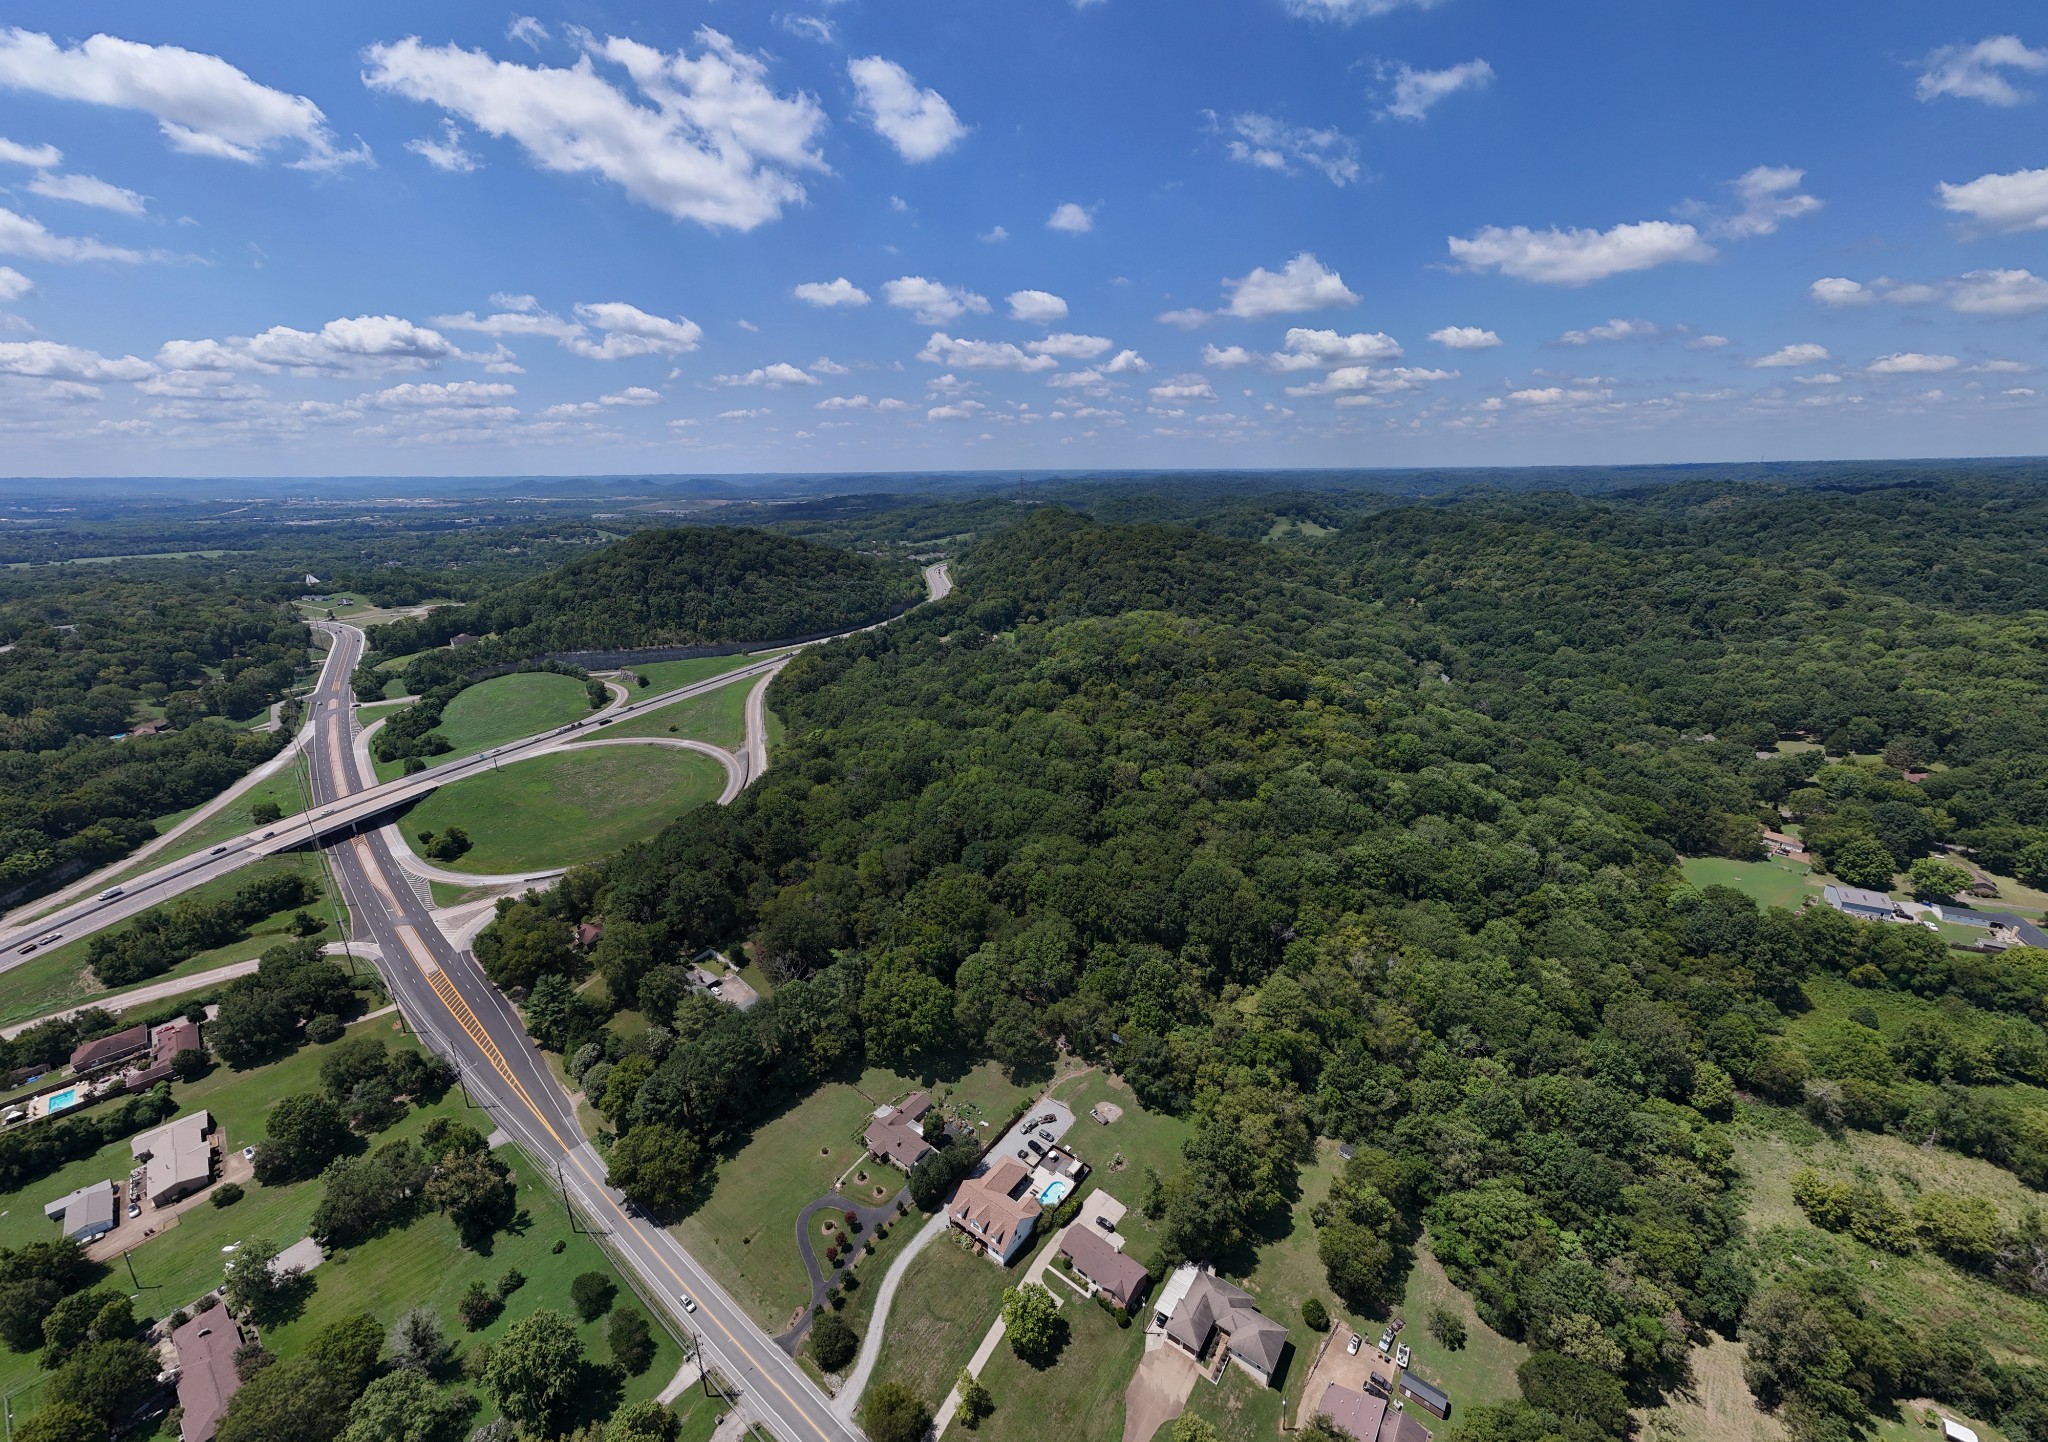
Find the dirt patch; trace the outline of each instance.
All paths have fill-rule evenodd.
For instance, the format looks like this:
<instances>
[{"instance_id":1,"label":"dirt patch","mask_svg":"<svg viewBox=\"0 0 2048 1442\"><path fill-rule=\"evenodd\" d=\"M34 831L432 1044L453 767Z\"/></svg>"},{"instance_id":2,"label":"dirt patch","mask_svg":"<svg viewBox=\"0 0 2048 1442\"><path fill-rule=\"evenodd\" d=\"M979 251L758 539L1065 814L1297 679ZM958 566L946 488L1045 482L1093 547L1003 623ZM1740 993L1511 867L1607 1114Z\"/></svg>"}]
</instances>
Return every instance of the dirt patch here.
<instances>
[{"instance_id":1,"label":"dirt patch","mask_svg":"<svg viewBox=\"0 0 2048 1442\"><path fill-rule=\"evenodd\" d=\"M1329 1385L1335 1383L1360 1392L1368 1391L1367 1380L1375 1365L1391 1380L1394 1368L1379 1358L1371 1339L1363 1339L1356 1355L1347 1355L1348 1342L1354 1331L1339 1321L1326 1337L1312 1365L1302 1392L1296 1426L1303 1426L1314 1415Z\"/></svg>"},{"instance_id":2,"label":"dirt patch","mask_svg":"<svg viewBox=\"0 0 2048 1442\"><path fill-rule=\"evenodd\" d=\"M1120 1120L1123 1114L1123 1108L1118 1104L1103 1102L1091 1106L1089 1116L1099 1124L1108 1125Z\"/></svg>"},{"instance_id":3,"label":"dirt patch","mask_svg":"<svg viewBox=\"0 0 2048 1442\"><path fill-rule=\"evenodd\" d=\"M1196 1364L1173 1346L1162 1345L1146 1353L1127 1388L1123 1442L1150 1442L1160 1429L1180 1416L1200 1374Z\"/></svg>"}]
</instances>

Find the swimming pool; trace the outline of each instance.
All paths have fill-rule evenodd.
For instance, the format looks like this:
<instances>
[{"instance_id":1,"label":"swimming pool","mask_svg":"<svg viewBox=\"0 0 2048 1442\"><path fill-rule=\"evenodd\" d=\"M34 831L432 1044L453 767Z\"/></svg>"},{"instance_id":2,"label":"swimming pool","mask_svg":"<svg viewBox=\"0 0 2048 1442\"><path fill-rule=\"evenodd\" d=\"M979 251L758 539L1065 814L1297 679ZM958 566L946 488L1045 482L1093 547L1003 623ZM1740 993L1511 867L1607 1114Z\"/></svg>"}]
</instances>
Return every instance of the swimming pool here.
<instances>
[{"instance_id":1,"label":"swimming pool","mask_svg":"<svg viewBox=\"0 0 2048 1442\"><path fill-rule=\"evenodd\" d=\"M1056 1178L1046 1183L1039 1194L1038 1199L1042 1206L1050 1207L1055 1206L1068 1195L1072 1188L1072 1183L1063 1178Z\"/></svg>"},{"instance_id":2,"label":"swimming pool","mask_svg":"<svg viewBox=\"0 0 2048 1442\"><path fill-rule=\"evenodd\" d=\"M45 1114L52 1114L75 1106L79 1100L77 1087L68 1087L59 1091L49 1094L45 1103Z\"/></svg>"}]
</instances>

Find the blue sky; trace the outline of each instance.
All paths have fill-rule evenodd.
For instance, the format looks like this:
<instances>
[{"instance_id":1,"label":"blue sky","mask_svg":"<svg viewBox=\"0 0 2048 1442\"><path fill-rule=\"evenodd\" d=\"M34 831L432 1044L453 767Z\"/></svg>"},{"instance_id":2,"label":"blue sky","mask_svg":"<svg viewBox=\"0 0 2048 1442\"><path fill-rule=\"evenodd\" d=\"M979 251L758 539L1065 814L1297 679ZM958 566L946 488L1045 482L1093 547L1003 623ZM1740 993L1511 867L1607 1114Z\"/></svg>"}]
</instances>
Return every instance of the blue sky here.
<instances>
[{"instance_id":1,"label":"blue sky","mask_svg":"<svg viewBox=\"0 0 2048 1442\"><path fill-rule=\"evenodd\" d=\"M809 0L551 8L26 3L0 24L0 464L4 474L357 474L1476 464L2042 453L2048 356L2048 19L2021 3L1816 5L1600 0Z\"/></svg>"}]
</instances>

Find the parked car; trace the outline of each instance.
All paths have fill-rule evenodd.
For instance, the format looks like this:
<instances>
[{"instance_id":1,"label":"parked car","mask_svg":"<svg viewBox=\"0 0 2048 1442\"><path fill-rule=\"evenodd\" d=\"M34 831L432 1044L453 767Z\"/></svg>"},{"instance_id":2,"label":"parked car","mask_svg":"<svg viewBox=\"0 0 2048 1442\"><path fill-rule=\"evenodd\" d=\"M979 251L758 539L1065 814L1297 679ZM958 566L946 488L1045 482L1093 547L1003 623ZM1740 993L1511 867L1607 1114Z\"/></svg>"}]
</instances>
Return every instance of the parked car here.
<instances>
[{"instance_id":1,"label":"parked car","mask_svg":"<svg viewBox=\"0 0 2048 1442\"><path fill-rule=\"evenodd\" d=\"M1399 1346L1395 1359L1396 1365L1404 1369L1410 1365L1412 1350L1409 1344L1404 1343Z\"/></svg>"},{"instance_id":2,"label":"parked car","mask_svg":"<svg viewBox=\"0 0 2048 1442\"><path fill-rule=\"evenodd\" d=\"M1356 1356L1360 1351L1362 1344L1362 1336L1354 1331L1347 1342L1346 1356Z\"/></svg>"},{"instance_id":3,"label":"parked car","mask_svg":"<svg viewBox=\"0 0 2048 1442\"><path fill-rule=\"evenodd\" d=\"M1382 1333L1377 1345L1378 1352L1384 1357L1389 1356L1393 1350L1394 1342L1394 1333L1390 1327Z\"/></svg>"}]
</instances>

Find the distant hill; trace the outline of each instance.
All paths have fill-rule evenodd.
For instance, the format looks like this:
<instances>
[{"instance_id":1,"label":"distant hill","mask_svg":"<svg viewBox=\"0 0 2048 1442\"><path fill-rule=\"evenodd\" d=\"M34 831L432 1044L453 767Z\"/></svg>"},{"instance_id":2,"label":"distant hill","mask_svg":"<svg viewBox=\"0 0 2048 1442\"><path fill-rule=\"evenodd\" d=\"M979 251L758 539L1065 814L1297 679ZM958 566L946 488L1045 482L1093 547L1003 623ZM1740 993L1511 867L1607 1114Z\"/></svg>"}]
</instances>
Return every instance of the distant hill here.
<instances>
[{"instance_id":1,"label":"distant hill","mask_svg":"<svg viewBox=\"0 0 2048 1442\"><path fill-rule=\"evenodd\" d=\"M420 619L371 628L371 645L381 653L400 655L443 644L460 633L489 638L493 655L531 657L554 652L759 641L851 627L876 620L922 593L915 570L817 543L744 528L678 527L646 530L466 605L438 610Z\"/></svg>"}]
</instances>

